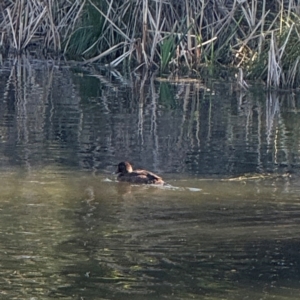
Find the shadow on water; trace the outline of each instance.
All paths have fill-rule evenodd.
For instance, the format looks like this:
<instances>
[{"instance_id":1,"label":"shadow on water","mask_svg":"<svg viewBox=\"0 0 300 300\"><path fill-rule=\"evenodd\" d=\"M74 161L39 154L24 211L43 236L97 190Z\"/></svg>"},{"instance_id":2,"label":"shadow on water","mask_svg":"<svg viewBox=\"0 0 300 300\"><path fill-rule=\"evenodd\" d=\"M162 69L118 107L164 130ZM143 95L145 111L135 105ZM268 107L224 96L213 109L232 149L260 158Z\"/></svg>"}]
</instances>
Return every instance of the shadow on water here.
<instances>
[{"instance_id":1,"label":"shadow on water","mask_svg":"<svg viewBox=\"0 0 300 300\"><path fill-rule=\"evenodd\" d=\"M0 206L0 229L1 299L158 299L299 299L299 223L300 219L299 198L299 157L298 94L266 94L254 90L244 94L232 84L210 83L209 87L199 83L177 82L169 83L153 79L124 78L118 72L107 73L93 65L81 68L23 60L4 63L0 71L0 163L1 167ZM131 160L137 168L143 167L159 173L173 188L162 188L150 186L134 186L116 182L112 174L117 163L125 159Z\"/></svg>"}]
</instances>

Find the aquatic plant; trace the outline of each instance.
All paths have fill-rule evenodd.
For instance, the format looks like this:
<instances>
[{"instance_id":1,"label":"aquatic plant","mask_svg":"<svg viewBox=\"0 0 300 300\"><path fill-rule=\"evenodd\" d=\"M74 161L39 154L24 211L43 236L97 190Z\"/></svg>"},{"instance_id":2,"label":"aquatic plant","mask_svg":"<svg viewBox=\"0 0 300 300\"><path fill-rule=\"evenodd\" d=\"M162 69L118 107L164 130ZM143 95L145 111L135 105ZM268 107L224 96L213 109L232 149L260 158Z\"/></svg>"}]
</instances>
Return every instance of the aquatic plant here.
<instances>
[{"instance_id":1,"label":"aquatic plant","mask_svg":"<svg viewBox=\"0 0 300 300\"><path fill-rule=\"evenodd\" d=\"M267 86L280 87L285 87L298 86L300 82L299 64L300 50L299 36L300 32L300 19L298 15L291 13L289 17L284 20L280 29L268 32L265 37L265 41L268 47L263 51L251 62L249 62L249 72L248 77L253 79L260 78L267 82Z\"/></svg>"},{"instance_id":2,"label":"aquatic plant","mask_svg":"<svg viewBox=\"0 0 300 300\"><path fill-rule=\"evenodd\" d=\"M219 74L217 70L226 67L242 70L243 80L262 80L270 87L296 87L300 78L298 45L300 4L294 0L270 2L263 0L257 1L213 0L147 1L127 0L123 1L83 0L65 1L51 0L45 1L29 0L11 1L5 0L0 5L0 47L5 50L12 49L19 53L30 47L62 52L68 58L104 63L113 68L124 62L136 68L144 67L148 69L159 68L162 73L183 70L199 75L207 68L213 77Z\"/></svg>"},{"instance_id":3,"label":"aquatic plant","mask_svg":"<svg viewBox=\"0 0 300 300\"><path fill-rule=\"evenodd\" d=\"M11 50L12 49L18 53L33 45L41 49L59 51L61 50L61 41L65 40L73 29L85 4L85 1L77 0L71 2L52 0L45 1L31 0L27 1L23 0L17 1L11 1L5 0L0 6L0 47Z\"/></svg>"}]
</instances>

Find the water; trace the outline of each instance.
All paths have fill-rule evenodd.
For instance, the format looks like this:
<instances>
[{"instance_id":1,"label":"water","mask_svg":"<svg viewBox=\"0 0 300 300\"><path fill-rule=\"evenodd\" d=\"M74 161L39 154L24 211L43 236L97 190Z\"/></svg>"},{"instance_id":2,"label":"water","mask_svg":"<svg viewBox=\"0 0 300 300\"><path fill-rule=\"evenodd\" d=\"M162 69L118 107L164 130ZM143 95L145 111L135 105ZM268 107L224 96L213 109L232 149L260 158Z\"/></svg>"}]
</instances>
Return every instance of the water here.
<instances>
[{"instance_id":1,"label":"water","mask_svg":"<svg viewBox=\"0 0 300 300\"><path fill-rule=\"evenodd\" d=\"M298 98L297 94L267 94L254 90L244 94L228 83L211 83L207 85L184 82L168 83L154 80L125 79L118 73L111 73L91 67L77 68L58 64L29 61L23 58L13 66L9 61L3 64L0 73L0 166L0 247L1 299L290 299L299 299L299 231L300 211ZM125 159L132 161L137 168L142 167L159 173L169 183L170 187L132 186L116 182L113 173L116 164Z\"/></svg>"}]
</instances>

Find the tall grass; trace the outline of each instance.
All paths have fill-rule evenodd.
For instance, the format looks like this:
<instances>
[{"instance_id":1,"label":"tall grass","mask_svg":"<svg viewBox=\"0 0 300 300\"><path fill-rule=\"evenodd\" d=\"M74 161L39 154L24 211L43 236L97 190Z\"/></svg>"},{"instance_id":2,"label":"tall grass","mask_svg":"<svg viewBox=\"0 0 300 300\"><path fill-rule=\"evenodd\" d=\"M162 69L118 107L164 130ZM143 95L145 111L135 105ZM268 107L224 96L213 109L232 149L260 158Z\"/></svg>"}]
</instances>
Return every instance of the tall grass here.
<instances>
[{"instance_id":1,"label":"tall grass","mask_svg":"<svg viewBox=\"0 0 300 300\"><path fill-rule=\"evenodd\" d=\"M257 1L247 0L243 1L231 0L186 0L172 1L158 0L154 1L144 0L78 0L70 1L48 0L23 0L15 1L5 0L0 6L0 46L20 52L35 44L44 48L63 52L68 58L84 60L88 63L97 61L113 67L125 62L137 67L143 66L148 69L157 68L163 73L184 70L198 74L209 66L213 66L212 70L233 67L237 70L242 70L243 80L264 80L269 87L294 87L300 84L299 53L299 23L300 4L295 0Z\"/></svg>"},{"instance_id":2,"label":"tall grass","mask_svg":"<svg viewBox=\"0 0 300 300\"><path fill-rule=\"evenodd\" d=\"M27 48L34 45L47 50L61 51L61 47L62 41L66 40L70 33L75 29L75 25L85 4L85 1L77 0L71 2L69 1L46 0L42 1L38 0L24 0L12 1L6 0L0 4L0 32L1 36L0 41L0 47L20 53Z\"/></svg>"}]
</instances>

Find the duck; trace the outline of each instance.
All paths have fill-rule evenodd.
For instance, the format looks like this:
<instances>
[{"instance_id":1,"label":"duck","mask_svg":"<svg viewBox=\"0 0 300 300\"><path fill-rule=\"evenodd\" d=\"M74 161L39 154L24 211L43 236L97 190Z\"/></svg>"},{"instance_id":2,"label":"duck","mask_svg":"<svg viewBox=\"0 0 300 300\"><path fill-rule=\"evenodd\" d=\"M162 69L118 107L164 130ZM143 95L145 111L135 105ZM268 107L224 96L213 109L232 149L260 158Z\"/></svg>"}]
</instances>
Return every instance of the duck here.
<instances>
[{"instance_id":1,"label":"duck","mask_svg":"<svg viewBox=\"0 0 300 300\"><path fill-rule=\"evenodd\" d=\"M126 162L120 162L118 165L117 172L115 172L119 175L117 176L117 180L121 182L126 182L140 184L158 184L163 185L164 183L163 179L157 175L149 171L145 170L134 170L129 162L125 161Z\"/></svg>"}]
</instances>

